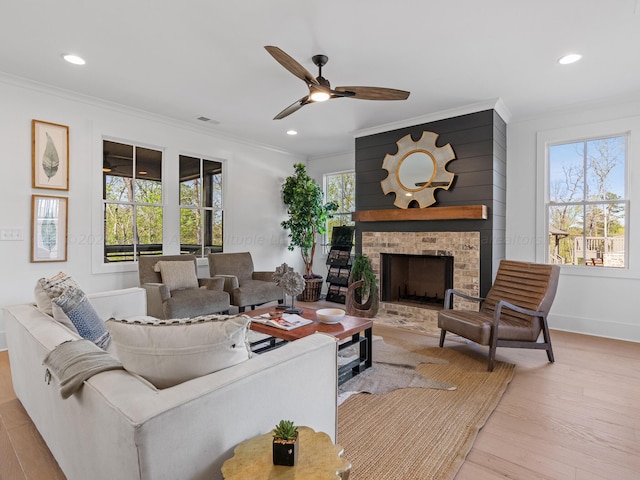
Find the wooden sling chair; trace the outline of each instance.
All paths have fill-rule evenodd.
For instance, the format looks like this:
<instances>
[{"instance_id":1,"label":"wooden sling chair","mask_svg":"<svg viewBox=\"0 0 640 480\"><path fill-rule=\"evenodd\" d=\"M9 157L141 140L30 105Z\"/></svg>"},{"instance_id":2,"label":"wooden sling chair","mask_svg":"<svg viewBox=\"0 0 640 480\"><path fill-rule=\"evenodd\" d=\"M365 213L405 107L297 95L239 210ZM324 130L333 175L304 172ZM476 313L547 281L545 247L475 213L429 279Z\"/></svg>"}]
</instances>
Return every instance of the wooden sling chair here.
<instances>
[{"instance_id":1,"label":"wooden sling chair","mask_svg":"<svg viewBox=\"0 0 640 480\"><path fill-rule=\"evenodd\" d=\"M485 298L473 297L452 289L447 289L444 308L438 315L438 326L441 330L439 347L443 347L446 333L451 332L481 345L489 345L488 371L493 371L496 347L530 348L546 350L549 361L554 362L552 347L547 321L547 317L556 293L560 270L559 266L506 260L502 260L492 287ZM454 296L481 303L479 311L455 310L453 306ZM543 335L543 341L538 341L541 331Z\"/></svg>"}]
</instances>

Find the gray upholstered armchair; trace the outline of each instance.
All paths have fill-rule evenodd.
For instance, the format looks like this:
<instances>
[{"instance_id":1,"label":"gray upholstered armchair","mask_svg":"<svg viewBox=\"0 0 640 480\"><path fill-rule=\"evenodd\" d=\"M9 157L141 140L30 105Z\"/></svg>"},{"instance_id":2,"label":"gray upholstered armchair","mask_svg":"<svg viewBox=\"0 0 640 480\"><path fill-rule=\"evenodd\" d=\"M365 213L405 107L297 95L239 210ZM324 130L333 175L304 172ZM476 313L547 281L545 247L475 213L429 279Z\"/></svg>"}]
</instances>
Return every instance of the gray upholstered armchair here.
<instances>
[{"instance_id":1,"label":"gray upholstered armchair","mask_svg":"<svg viewBox=\"0 0 640 480\"><path fill-rule=\"evenodd\" d=\"M253 309L258 305L277 300L280 304L284 301L284 291L274 283L272 278L273 272L255 272L250 252L242 252L240 253L216 253L208 255L210 277L225 277L225 283L224 290L231 295L231 303L239 308L239 312L244 312L248 305Z\"/></svg>"},{"instance_id":2,"label":"gray upholstered armchair","mask_svg":"<svg viewBox=\"0 0 640 480\"><path fill-rule=\"evenodd\" d=\"M227 313L230 306L230 295L224 291L224 278L197 278L197 264L195 255L171 255L169 256L140 256L138 261L140 286L146 289L147 297L147 314L159 318L187 318L220 312Z\"/></svg>"}]
</instances>

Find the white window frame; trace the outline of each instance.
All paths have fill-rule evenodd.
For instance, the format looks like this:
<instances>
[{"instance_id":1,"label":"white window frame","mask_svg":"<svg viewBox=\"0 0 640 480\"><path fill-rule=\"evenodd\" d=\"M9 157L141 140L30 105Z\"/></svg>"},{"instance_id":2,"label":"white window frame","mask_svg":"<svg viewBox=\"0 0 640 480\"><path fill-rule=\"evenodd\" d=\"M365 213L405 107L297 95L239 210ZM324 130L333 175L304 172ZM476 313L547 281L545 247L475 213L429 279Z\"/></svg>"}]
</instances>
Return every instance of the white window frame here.
<instances>
[{"instance_id":1,"label":"white window frame","mask_svg":"<svg viewBox=\"0 0 640 480\"><path fill-rule=\"evenodd\" d=\"M160 187L162 199L161 203L157 204L141 202L134 198L132 201L123 201L109 200L103 197L102 201L103 215L103 219L106 214L107 205L121 205L125 207L130 207L132 212L132 228L135 236L137 228L137 218L138 214L137 207L152 207L162 209L163 220L162 222L164 231L164 184L162 178L160 181ZM137 148L142 148L155 151L161 153L161 171L164 164L164 158L165 154L164 150L145 146L137 143L125 142L113 142L132 147L132 162L133 160L132 179L134 182L134 195L136 190L136 185L135 180L139 179L137 171L138 169ZM126 260L113 263L137 263L138 253L137 245L134 240L133 247L133 260ZM106 250L105 238L103 236L103 248ZM106 264L110 264L113 262L106 262L102 261ZM106 139L103 141L112 141Z\"/></svg>"},{"instance_id":2,"label":"white window frame","mask_svg":"<svg viewBox=\"0 0 640 480\"><path fill-rule=\"evenodd\" d=\"M640 273L634 260L637 253L632 250L632 238L638 238L637 223L631 205L634 200L630 185L636 184L640 181L640 177L632 177L633 152L640 152L640 137L633 132L640 132L640 117L629 118L591 124L574 126L538 132L537 136L536 207L536 239L536 261L540 263L549 263L548 207L550 194L549 189L549 147L553 145L576 142L592 139L620 136L627 136L627 144L625 197L625 268L589 268L582 265L561 265L563 272L572 275L596 276L626 278L640 278Z\"/></svg>"},{"instance_id":3,"label":"white window frame","mask_svg":"<svg viewBox=\"0 0 640 480\"><path fill-rule=\"evenodd\" d=\"M78 243L87 242L91 244L92 270L93 274L128 272L137 271L139 263L135 260L109 263L104 261L104 210L105 202L103 198L103 149L104 141L108 141L160 151L162 155L162 204L158 205L163 209L163 252L167 245L166 229L167 201L166 175L167 149L161 146L133 140L106 135L97 135L95 149L92 155L95 159L92 170L94 207L93 207L91 234L86 238L77 238Z\"/></svg>"}]
</instances>

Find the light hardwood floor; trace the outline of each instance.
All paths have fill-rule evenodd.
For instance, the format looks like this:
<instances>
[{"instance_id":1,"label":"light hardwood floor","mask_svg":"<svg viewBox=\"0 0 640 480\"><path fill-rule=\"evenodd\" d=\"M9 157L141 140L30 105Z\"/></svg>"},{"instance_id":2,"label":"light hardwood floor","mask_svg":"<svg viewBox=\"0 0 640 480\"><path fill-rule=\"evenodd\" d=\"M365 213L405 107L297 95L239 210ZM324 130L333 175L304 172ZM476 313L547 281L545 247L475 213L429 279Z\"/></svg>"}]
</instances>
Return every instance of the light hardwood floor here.
<instances>
[{"instance_id":1,"label":"light hardwood floor","mask_svg":"<svg viewBox=\"0 0 640 480\"><path fill-rule=\"evenodd\" d=\"M547 479L570 480L636 480L640 478L640 344L552 331L552 338L556 360L554 364L547 363L545 352L519 349L498 349L498 359L515 363L517 367L514 378L496 409L478 436L472 449L455 480L492 480L499 479L536 480ZM0 480L40 480L65 479L62 473L13 392L7 352L0 352ZM373 331L395 345L437 346L437 338L386 326L376 326ZM446 348L483 351L482 347L450 341L445 344Z\"/></svg>"}]
</instances>

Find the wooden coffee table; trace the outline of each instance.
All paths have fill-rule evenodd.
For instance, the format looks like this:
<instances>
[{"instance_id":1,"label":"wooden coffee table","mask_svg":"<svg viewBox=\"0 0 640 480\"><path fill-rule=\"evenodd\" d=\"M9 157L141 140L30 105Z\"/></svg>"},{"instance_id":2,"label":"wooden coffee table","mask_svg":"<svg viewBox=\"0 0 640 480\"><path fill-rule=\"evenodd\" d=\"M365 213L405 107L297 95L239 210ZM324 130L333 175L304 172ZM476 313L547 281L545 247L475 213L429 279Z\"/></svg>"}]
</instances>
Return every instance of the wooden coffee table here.
<instances>
[{"instance_id":1,"label":"wooden coffee table","mask_svg":"<svg viewBox=\"0 0 640 480\"><path fill-rule=\"evenodd\" d=\"M256 322L252 322L250 327L253 331L268 335L268 338L252 344L253 352L260 353L278 347L287 342L296 340L318 332L329 334L340 340L348 340L339 343L339 351L354 345L359 345L359 353L357 358L338 369L338 380L340 384L372 366L372 333L373 321L369 319L346 315L338 324L327 324L317 321L315 308L299 307L303 310L301 316L314 322L292 330L286 330ZM275 311L275 307L267 307L245 312L248 316L253 317L266 313Z\"/></svg>"}]
</instances>

